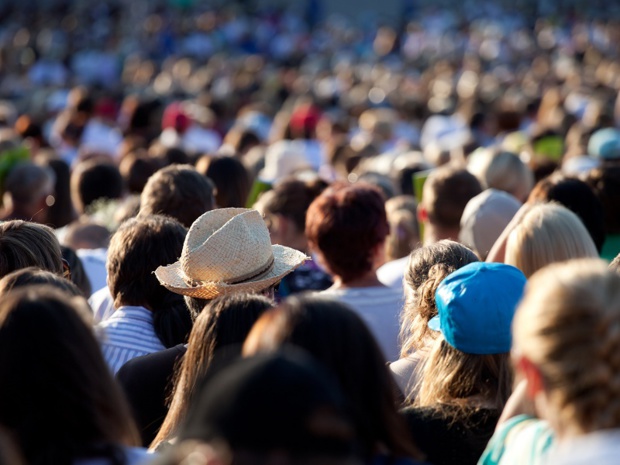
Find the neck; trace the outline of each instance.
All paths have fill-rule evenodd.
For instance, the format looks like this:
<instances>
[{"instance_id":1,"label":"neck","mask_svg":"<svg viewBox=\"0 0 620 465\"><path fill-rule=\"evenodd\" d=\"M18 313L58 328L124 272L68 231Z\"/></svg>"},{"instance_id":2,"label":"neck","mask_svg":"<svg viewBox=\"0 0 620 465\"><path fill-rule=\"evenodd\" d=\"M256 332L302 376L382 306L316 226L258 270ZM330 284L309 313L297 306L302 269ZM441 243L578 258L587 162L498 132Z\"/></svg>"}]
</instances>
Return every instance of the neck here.
<instances>
[{"instance_id":1,"label":"neck","mask_svg":"<svg viewBox=\"0 0 620 465\"><path fill-rule=\"evenodd\" d=\"M334 290L337 289L358 288L371 287L386 287L377 279L376 272L373 270L359 277L345 281L339 276L334 276L334 284L330 289Z\"/></svg>"},{"instance_id":2,"label":"neck","mask_svg":"<svg viewBox=\"0 0 620 465\"><path fill-rule=\"evenodd\" d=\"M460 232L459 228L443 228L437 225L427 222L424 225L424 245L430 245L438 242L442 240L449 240L458 241L459 232Z\"/></svg>"}]
</instances>

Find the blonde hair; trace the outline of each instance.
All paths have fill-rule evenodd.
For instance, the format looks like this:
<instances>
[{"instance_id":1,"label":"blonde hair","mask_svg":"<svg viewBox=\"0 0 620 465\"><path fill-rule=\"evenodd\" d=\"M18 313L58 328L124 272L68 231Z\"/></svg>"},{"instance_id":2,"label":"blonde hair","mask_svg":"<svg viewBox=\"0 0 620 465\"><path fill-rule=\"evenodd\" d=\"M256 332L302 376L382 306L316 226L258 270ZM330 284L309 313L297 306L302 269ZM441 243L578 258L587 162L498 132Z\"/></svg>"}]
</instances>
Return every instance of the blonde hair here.
<instances>
[{"instance_id":1,"label":"blonde hair","mask_svg":"<svg viewBox=\"0 0 620 465\"><path fill-rule=\"evenodd\" d=\"M517 310L513 326L514 342L524 356L537 366L543 378L550 411L563 426L585 433L603 429L620 427L620 317L620 276L607 268L602 260L579 260L569 263L552 265L536 273L529 281L524 298Z\"/></svg>"},{"instance_id":2,"label":"blonde hair","mask_svg":"<svg viewBox=\"0 0 620 465\"><path fill-rule=\"evenodd\" d=\"M463 413L472 407L479 406L489 407L501 411L512 391L513 377L509 354L477 355L464 353L452 347L441 335L435 342L425 363L419 371L417 390L418 394L415 400L415 405L422 407L449 405L454 408L453 413L458 416L459 411Z\"/></svg>"},{"instance_id":3,"label":"blonde hair","mask_svg":"<svg viewBox=\"0 0 620 465\"><path fill-rule=\"evenodd\" d=\"M551 263L578 258L598 258L597 248L587 230L579 218L572 212L566 208L556 204L540 204L532 207L530 211L525 214L522 221L509 236L506 248L505 263L518 267L528 277L538 270Z\"/></svg>"},{"instance_id":4,"label":"blonde hair","mask_svg":"<svg viewBox=\"0 0 620 465\"><path fill-rule=\"evenodd\" d=\"M419 226L417 219L417 204L413 196L401 195L388 200L385 205L388 222L391 230L386 238L386 260L391 261L405 257L420 243Z\"/></svg>"},{"instance_id":5,"label":"blonde hair","mask_svg":"<svg viewBox=\"0 0 620 465\"><path fill-rule=\"evenodd\" d=\"M404 277L404 284L406 299L401 318L401 329L400 333L401 347L401 357L407 357L417 350L424 348L430 340L435 338L437 333L428 329L428 321L438 314L435 302L435 290L447 275L468 264L478 261L477 256L469 249L463 245L449 240L443 240L437 243L414 250L410 255Z\"/></svg>"},{"instance_id":6,"label":"blonde hair","mask_svg":"<svg viewBox=\"0 0 620 465\"><path fill-rule=\"evenodd\" d=\"M516 155L512 153L504 151L496 152L492 150L485 150L478 153L474 154L471 161L468 165L468 170L478 178L484 188L493 188L507 192L515 197L522 202L526 200L529 193L532 189L534 185L534 177L530 168Z\"/></svg>"}]
</instances>

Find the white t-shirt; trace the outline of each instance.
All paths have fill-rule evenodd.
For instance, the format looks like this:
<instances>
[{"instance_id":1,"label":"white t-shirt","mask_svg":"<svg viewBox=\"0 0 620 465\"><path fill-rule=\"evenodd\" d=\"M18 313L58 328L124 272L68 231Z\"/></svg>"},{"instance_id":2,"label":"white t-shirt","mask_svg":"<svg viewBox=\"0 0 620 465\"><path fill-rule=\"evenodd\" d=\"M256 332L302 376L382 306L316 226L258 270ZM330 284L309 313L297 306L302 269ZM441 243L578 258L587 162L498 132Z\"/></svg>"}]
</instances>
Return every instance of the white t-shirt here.
<instances>
[{"instance_id":1,"label":"white t-shirt","mask_svg":"<svg viewBox=\"0 0 620 465\"><path fill-rule=\"evenodd\" d=\"M364 288L353 288L322 291L319 295L334 299L349 305L365 322L375 337L385 356L387 361L394 361L399 359L399 333L400 325L399 320L403 302L402 292L388 287L368 287Z\"/></svg>"}]
</instances>

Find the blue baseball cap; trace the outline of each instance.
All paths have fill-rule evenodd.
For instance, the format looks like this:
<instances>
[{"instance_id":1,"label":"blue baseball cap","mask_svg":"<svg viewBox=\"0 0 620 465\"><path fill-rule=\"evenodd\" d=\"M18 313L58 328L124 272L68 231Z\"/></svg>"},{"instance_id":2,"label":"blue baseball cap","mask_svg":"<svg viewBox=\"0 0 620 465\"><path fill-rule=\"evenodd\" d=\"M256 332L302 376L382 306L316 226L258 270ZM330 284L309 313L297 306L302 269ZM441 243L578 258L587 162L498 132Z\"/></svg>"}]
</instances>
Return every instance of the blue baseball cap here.
<instances>
[{"instance_id":1,"label":"blue baseball cap","mask_svg":"<svg viewBox=\"0 0 620 465\"><path fill-rule=\"evenodd\" d=\"M500 263L475 262L467 265L448 275L439 286L435 294L438 315L429 321L428 325L431 329L442 332L445 339L451 346L465 353L482 355L507 353L511 348L511 324L517 306L523 294L526 278L520 270L512 266Z\"/></svg>"}]
</instances>

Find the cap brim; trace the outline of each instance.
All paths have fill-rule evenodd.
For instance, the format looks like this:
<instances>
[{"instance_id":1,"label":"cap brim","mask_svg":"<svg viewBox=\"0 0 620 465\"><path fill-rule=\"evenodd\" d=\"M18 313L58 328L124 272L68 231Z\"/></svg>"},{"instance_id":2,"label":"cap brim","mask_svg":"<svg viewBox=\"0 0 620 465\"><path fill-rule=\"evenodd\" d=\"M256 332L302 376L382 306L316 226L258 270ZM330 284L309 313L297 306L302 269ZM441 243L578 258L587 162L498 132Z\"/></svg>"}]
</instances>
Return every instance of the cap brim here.
<instances>
[{"instance_id":1,"label":"cap brim","mask_svg":"<svg viewBox=\"0 0 620 465\"><path fill-rule=\"evenodd\" d=\"M288 247L273 244L274 265L270 270L250 280L235 284L227 284L223 282L209 282L194 286L188 285L179 261L167 266L159 266L155 272L156 277L163 286L175 293L205 299L212 299L221 295L245 292L255 292L263 290L275 284L310 258L303 253Z\"/></svg>"},{"instance_id":2,"label":"cap brim","mask_svg":"<svg viewBox=\"0 0 620 465\"><path fill-rule=\"evenodd\" d=\"M434 331L441 332L441 327L439 314L430 320L429 321L427 325L430 329Z\"/></svg>"}]
</instances>

